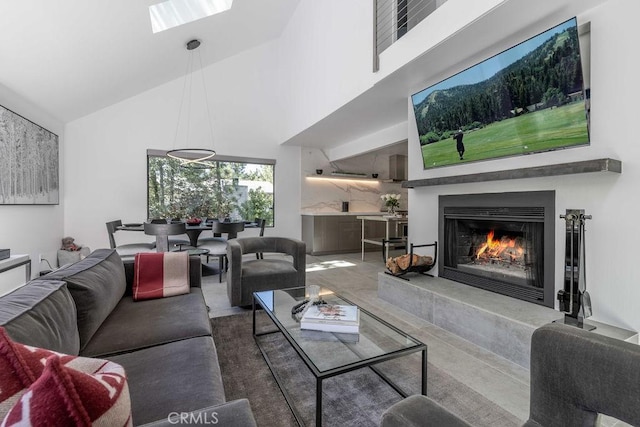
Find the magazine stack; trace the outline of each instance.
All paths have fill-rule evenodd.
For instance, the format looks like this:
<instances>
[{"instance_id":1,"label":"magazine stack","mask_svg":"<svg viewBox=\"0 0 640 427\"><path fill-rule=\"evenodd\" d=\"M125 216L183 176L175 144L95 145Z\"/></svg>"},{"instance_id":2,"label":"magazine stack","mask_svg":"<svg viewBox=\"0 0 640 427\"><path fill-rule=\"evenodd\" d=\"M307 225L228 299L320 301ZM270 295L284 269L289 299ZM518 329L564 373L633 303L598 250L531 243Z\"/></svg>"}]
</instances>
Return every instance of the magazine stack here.
<instances>
[{"instance_id":1,"label":"magazine stack","mask_svg":"<svg viewBox=\"0 0 640 427\"><path fill-rule=\"evenodd\" d=\"M304 313L300 321L300 325L301 329L342 333L348 333L355 334L359 333L359 310L357 306L349 305L321 304L319 305L311 305Z\"/></svg>"}]
</instances>

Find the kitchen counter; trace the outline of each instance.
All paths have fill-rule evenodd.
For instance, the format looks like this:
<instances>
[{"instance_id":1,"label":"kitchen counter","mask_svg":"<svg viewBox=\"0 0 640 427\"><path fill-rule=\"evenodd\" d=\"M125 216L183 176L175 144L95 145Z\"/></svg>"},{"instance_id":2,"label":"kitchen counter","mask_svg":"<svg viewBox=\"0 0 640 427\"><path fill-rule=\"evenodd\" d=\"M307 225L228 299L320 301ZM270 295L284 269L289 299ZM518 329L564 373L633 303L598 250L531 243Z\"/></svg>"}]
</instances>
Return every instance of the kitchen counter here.
<instances>
[{"instance_id":1,"label":"kitchen counter","mask_svg":"<svg viewBox=\"0 0 640 427\"><path fill-rule=\"evenodd\" d=\"M381 218L387 212L312 212L310 213L302 213L302 239L306 244L307 253L314 255L320 255L361 252L361 221L358 217L363 216ZM367 235L385 235L385 222L373 221L368 221L365 227Z\"/></svg>"}]
</instances>

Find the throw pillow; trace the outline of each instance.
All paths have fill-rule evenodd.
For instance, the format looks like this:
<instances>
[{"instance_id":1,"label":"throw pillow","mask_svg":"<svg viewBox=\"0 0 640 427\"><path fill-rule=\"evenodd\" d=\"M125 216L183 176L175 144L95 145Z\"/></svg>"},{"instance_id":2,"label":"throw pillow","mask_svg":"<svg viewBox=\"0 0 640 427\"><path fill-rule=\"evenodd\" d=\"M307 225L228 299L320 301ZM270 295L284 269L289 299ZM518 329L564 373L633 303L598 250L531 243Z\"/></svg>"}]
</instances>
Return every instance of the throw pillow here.
<instances>
[{"instance_id":1,"label":"throw pillow","mask_svg":"<svg viewBox=\"0 0 640 427\"><path fill-rule=\"evenodd\" d=\"M42 375L45 368L45 361L54 355L60 365L73 370L90 374L105 372L109 373L113 371L119 372L123 368L105 360L66 355L48 350L21 344L13 341L6 332L4 328L0 326L0 419L4 418L25 394L38 380ZM128 395L128 387L126 391L124 396Z\"/></svg>"},{"instance_id":2,"label":"throw pillow","mask_svg":"<svg viewBox=\"0 0 640 427\"><path fill-rule=\"evenodd\" d=\"M188 252L145 253L138 253L135 257L134 270L133 297L134 301L167 297L189 293L190 292L189 281L189 259Z\"/></svg>"},{"instance_id":3,"label":"throw pillow","mask_svg":"<svg viewBox=\"0 0 640 427\"><path fill-rule=\"evenodd\" d=\"M0 327L0 418L3 418L24 393L37 379L41 374L44 367L42 361L47 357L55 353L51 351L23 345L13 342L8 335L3 327Z\"/></svg>"},{"instance_id":4,"label":"throw pillow","mask_svg":"<svg viewBox=\"0 0 640 427\"><path fill-rule=\"evenodd\" d=\"M21 397L4 419L2 426L50 425L99 426L125 426L132 425L130 400L126 378L123 368L115 363L107 361L100 361L99 368L92 374L87 374L65 366L58 355L51 355L46 360L46 364L42 374Z\"/></svg>"}]
</instances>

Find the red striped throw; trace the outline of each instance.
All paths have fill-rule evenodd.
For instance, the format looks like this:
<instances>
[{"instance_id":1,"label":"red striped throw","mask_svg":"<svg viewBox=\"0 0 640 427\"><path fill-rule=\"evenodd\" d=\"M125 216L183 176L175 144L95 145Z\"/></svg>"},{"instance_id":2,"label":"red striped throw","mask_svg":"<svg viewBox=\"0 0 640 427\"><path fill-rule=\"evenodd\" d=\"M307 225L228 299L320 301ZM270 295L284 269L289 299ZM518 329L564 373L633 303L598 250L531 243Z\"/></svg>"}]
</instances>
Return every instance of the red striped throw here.
<instances>
[{"instance_id":1,"label":"red striped throw","mask_svg":"<svg viewBox=\"0 0 640 427\"><path fill-rule=\"evenodd\" d=\"M135 257L133 291L133 297L134 301L167 297L189 293L189 254L185 251L183 252L145 253L138 253Z\"/></svg>"}]
</instances>

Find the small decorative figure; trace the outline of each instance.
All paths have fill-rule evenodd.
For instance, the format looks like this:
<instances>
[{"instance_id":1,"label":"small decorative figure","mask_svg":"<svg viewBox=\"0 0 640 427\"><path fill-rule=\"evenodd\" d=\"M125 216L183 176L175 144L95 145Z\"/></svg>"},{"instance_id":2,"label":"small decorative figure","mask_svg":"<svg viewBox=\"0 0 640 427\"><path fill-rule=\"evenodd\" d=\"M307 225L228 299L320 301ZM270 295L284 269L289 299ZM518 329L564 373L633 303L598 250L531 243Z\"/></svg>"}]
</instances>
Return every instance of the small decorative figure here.
<instances>
[{"instance_id":1,"label":"small decorative figure","mask_svg":"<svg viewBox=\"0 0 640 427\"><path fill-rule=\"evenodd\" d=\"M67 251L79 251L83 248L82 247L81 245L76 245L74 242L74 238L70 237L66 237L62 239L62 244L61 249Z\"/></svg>"}]
</instances>

